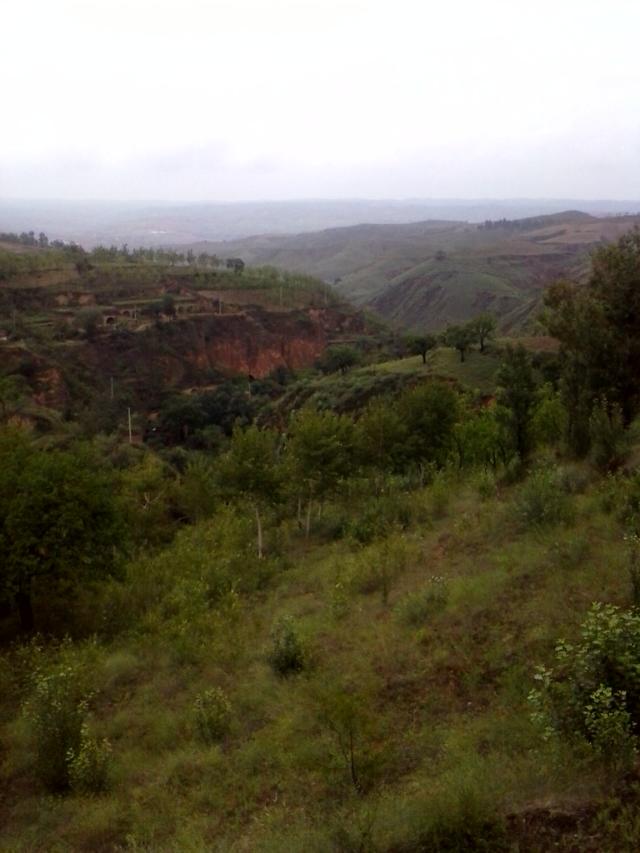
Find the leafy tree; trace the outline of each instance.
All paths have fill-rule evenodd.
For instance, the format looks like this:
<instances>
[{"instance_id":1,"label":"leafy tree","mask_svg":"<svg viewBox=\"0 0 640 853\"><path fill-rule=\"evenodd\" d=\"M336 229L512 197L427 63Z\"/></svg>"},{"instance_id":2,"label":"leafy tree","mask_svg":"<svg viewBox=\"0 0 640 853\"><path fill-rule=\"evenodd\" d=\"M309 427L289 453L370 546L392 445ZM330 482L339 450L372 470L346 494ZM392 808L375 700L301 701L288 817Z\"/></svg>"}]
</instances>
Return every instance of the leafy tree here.
<instances>
[{"instance_id":1,"label":"leafy tree","mask_svg":"<svg viewBox=\"0 0 640 853\"><path fill-rule=\"evenodd\" d=\"M465 362L465 356L467 351L476 339L476 333L470 323L465 325L454 325L450 326L445 330L444 337L445 344L458 350L461 362Z\"/></svg>"},{"instance_id":2,"label":"leafy tree","mask_svg":"<svg viewBox=\"0 0 640 853\"><path fill-rule=\"evenodd\" d=\"M520 345L516 348L509 347L506 352L504 361L498 373L498 400L505 412L506 424L511 434L515 451L522 460L526 459L532 447L531 417L536 400L536 385L530 358L523 346Z\"/></svg>"},{"instance_id":3,"label":"leafy tree","mask_svg":"<svg viewBox=\"0 0 640 853\"><path fill-rule=\"evenodd\" d=\"M398 403L398 411L406 428L405 457L408 461L421 464L432 463L440 466L444 464L452 448L453 440L453 430L459 414L458 394L449 386L439 382L433 382L414 388L402 395Z\"/></svg>"},{"instance_id":4,"label":"leafy tree","mask_svg":"<svg viewBox=\"0 0 640 853\"><path fill-rule=\"evenodd\" d=\"M328 347L317 362L318 367L324 373L332 373L339 372L343 374L360 362L360 354L355 348L344 345Z\"/></svg>"},{"instance_id":5,"label":"leafy tree","mask_svg":"<svg viewBox=\"0 0 640 853\"><path fill-rule=\"evenodd\" d=\"M426 354L437 346L437 339L434 335L426 334L424 335L417 335L409 336L406 340L407 347L410 353L414 355L420 355L422 358L422 363L426 365Z\"/></svg>"},{"instance_id":6,"label":"leafy tree","mask_svg":"<svg viewBox=\"0 0 640 853\"><path fill-rule=\"evenodd\" d=\"M306 534L309 535L312 504L314 500L322 500L336 488L341 479L351 472L354 462L353 452L355 435L354 425L350 418L338 415L330 411L318 412L311 409L303 409L293 419L290 426L287 448L287 461L295 482L305 496L307 501Z\"/></svg>"},{"instance_id":7,"label":"leafy tree","mask_svg":"<svg viewBox=\"0 0 640 853\"><path fill-rule=\"evenodd\" d=\"M494 316L485 312L471 321L470 326L476 335L476 339L479 343L481 352L484 352L487 339L493 335L496 327L496 320Z\"/></svg>"},{"instance_id":8,"label":"leafy tree","mask_svg":"<svg viewBox=\"0 0 640 853\"><path fill-rule=\"evenodd\" d=\"M369 404L356 424L356 445L363 465L371 466L381 471L391 471L398 467L404 452L404 444L406 436L406 427L397 409L386 400L382 399L376 399Z\"/></svg>"},{"instance_id":9,"label":"leafy tree","mask_svg":"<svg viewBox=\"0 0 640 853\"><path fill-rule=\"evenodd\" d=\"M1 590L15 598L23 630L33 630L32 587L35 578L44 587L64 582L70 590L115 570L123 549L125 529L122 515L115 498L113 476L101 467L84 451L45 451L35 449L24 436L7 429L0 436L0 551L2 558Z\"/></svg>"},{"instance_id":10,"label":"leafy tree","mask_svg":"<svg viewBox=\"0 0 640 853\"><path fill-rule=\"evenodd\" d=\"M478 466L495 468L500 460L505 461L508 439L505 435L496 406L489 408L484 408L478 412L469 413L466 417L455 425L454 438L460 466Z\"/></svg>"},{"instance_id":11,"label":"leafy tree","mask_svg":"<svg viewBox=\"0 0 640 853\"><path fill-rule=\"evenodd\" d=\"M561 341L562 389L569 416L569 439L575 451L585 453L589 444L589 417L595 400L606 398L610 405L620 405L625 425L640 411L640 231L636 230L620 238L616 243L599 248L592 256L591 274L587 286L579 287L566 282L556 283L545 295L546 312L543 319L550 333Z\"/></svg>"},{"instance_id":12,"label":"leafy tree","mask_svg":"<svg viewBox=\"0 0 640 853\"><path fill-rule=\"evenodd\" d=\"M257 533L257 552L260 559L263 555L263 536L262 513L265 507L277 500L281 483L280 470L276 460L277 436L275 432L252 425L246 429L236 428L233 433L230 449L221 459L219 465L219 480L224 489L228 490L231 494L246 500L251 504L255 512Z\"/></svg>"}]
</instances>

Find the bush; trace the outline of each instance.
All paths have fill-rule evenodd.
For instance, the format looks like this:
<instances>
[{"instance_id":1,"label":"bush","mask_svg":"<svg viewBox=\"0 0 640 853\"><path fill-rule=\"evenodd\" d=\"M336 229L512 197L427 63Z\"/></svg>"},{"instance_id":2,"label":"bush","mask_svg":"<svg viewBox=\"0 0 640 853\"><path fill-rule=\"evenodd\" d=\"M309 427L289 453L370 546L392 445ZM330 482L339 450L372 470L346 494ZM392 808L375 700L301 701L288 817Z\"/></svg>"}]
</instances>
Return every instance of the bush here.
<instances>
[{"instance_id":1,"label":"bush","mask_svg":"<svg viewBox=\"0 0 640 853\"><path fill-rule=\"evenodd\" d=\"M490 471L484 470L479 473L475 479L475 486L479 497L483 500L488 500L496 496L497 490L497 484L495 474Z\"/></svg>"},{"instance_id":2,"label":"bush","mask_svg":"<svg viewBox=\"0 0 640 853\"><path fill-rule=\"evenodd\" d=\"M592 606L582 627L581 641L575 646L563 641L558 642L555 650L556 668L539 667L535 676L539 686L528 695L534 710L531 718L542 728L545 738L556 736L589 743L595 751L610 762L626 764L635 756L637 749L637 725L640 718L640 612L624 611L613 605L597 603Z\"/></svg>"},{"instance_id":3,"label":"bush","mask_svg":"<svg viewBox=\"0 0 640 853\"><path fill-rule=\"evenodd\" d=\"M445 579L434 575L426 588L406 596L396 607L396 612L399 619L406 624L413 627L417 627L426 623L430 618L444 609L448 602L449 594Z\"/></svg>"},{"instance_id":4,"label":"bush","mask_svg":"<svg viewBox=\"0 0 640 853\"><path fill-rule=\"evenodd\" d=\"M383 604L387 604L389 594L396 579L406 568L409 562L415 556L415 550L402 534L396 534L369 546L363 549L356 557L350 573L349 581L351 588L360 593L368 594L373 592L380 591Z\"/></svg>"},{"instance_id":5,"label":"bush","mask_svg":"<svg viewBox=\"0 0 640 853\"><path fill-rule=\"evenodd\" d=\"M515 502L515 508L518 520L524 528L546 526L569 521L571 516L571 508L566 494L562 489L559 473L556 468L547 467L536 469L521 487Z\"/></svg>"},{"instance_id":6,"label":"bush","mask_svg":"<svg viewBox=\"0 0 640 853\"><path fill-rule=\"evenodd\" d=\"M212 744L222 739L229 731L231 716L231 705L223 690L215 687L204 691L197 696L194 705L194 712L195 724L198 735L205 744Z\"/></svg>"},{"instance_id":7,"label":"bush","mask_svg":"<svg viewBox=\"0 0 640 853\"><path fill-rule=\"evenodd\" d=\"M70 784L70 757L79 754L82 738L83 725L87 714L88 694L80 688L81 675L79 668L67 663L48 673L38 669L34 674L32 695L26 704L25 709L35 749L35 767L39 779L50 791L65 790Z\"/></svg>"},{"instance_id":8,"label":"bush","mask_svg":"<svg viewBox=\"0 0 640 853\"><path fill-rule=\"evenodd\" d=\"M282 617L276 622L272 631L272 647L269 657L269 662L275 673L281 676L286 676L300 672L305 668L306 662L305 650L299 636L294 620L290 617Z\"/></svg>"},{"instance_id":9,"label":"bush","mask_svg":"<svg viewBox=\"0 0 640 853\"><path fill-rule=\"evenodd\" d=\"M70 748L67 755L70 787L76 792L85 794L102 792L108 788L111 763L111 745L107 739L99 741L90 734L87 724L83 723L81 730L78 749Z\"/></svg>"}]
</instances>

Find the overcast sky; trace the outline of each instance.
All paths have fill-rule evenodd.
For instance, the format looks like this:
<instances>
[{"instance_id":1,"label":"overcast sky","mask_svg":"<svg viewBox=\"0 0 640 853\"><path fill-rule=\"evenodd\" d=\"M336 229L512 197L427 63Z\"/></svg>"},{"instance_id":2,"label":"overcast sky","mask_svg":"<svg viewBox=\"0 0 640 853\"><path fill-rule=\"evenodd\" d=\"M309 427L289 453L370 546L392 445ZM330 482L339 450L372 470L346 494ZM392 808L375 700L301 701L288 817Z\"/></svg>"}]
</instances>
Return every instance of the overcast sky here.
<instances>
[{"instance_id":1,"label":"overcast sky","mask_svg":"<svg viewBox=\"0 0 640 853\"><path fill-rule=\"evenodd\" d=\"M2 4L0 74L3 84L3 118L0 136L0 197L201 200L284 199L311 197L551 197L627 199L640 197L640 2L636 0L362 0L7 0Z\"/></svg>"}]
</instances>

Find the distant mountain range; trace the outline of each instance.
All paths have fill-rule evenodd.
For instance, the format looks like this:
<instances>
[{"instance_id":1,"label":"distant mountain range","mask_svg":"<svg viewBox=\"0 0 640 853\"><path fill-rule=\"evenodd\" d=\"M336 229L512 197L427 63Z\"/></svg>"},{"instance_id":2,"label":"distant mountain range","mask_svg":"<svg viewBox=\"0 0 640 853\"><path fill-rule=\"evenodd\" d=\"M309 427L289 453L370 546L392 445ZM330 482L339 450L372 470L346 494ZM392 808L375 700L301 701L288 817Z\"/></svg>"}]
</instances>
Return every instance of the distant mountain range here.
<instances>
[{"instance_id":1,"label":"distant mountain range","mask_svg":"<svg viewBox=\"0 0 640 853\"><path fill-rule=\"evenodd\" d=\"M0 200L0 231L43 231L53 238L76 241L89 248L99 243L136 246L182 245L203 241L235 240L253 235L296 234L369 223L393 225L433 220L452 220L476 223L489 219L510 219L557 213L569 209L577 209L599 216L640 211L640 201L627 201L547 199L496 199L320 200L226 203L186 203L30 200Z\"/></svg>"}]
</instances>

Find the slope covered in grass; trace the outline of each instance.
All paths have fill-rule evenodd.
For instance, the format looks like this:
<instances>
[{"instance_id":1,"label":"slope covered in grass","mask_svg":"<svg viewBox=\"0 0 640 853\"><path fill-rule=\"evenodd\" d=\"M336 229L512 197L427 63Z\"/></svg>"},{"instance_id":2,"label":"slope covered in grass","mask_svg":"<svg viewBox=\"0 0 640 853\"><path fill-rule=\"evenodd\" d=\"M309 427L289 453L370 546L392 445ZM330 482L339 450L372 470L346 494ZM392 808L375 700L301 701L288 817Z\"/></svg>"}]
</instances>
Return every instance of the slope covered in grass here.
<instances>
[{"instance_id":1,"label":"slope covered in grass","mask_svg":"<svg viewBox=\"0 0 640 853\"><path fill-rule=\"evenodd\" d=\"M375 499L354 483L348 496L325 506L307 542L292 518L268 519L269 559L254 558L251 518L224 511L184 531L164 550L129 564L125 578L82 600L88 624L99 614L98 636L56 646L21 648L2 656L2 850L157 850L300 851L537 850L539 818L563 851L576 841L553 829L553 813L564 812L576 827L591 814L580 850L632 849L609 846L619 825L606 819L611 781L606 764L557 740L546 744L531 721L527 695L534 684L534 664L549 661L558 637L573 638L593 600L628 605L627 553L614 492L585 466L556 469L563 487L558 523L536 524L525 484L499 485L489 474L462 479L453 471L438 475L430 486L408 492L398 486ZM111 742L113 762L108 791L97 795L45 796L30 774L31 748L20 705L34 668L74 667L91 684L91 729ZM196 698L212 686L223 690L231 708L222 739L204 743L197 725ZM291 617L303 661L300 671L279 675L272 666L274 626L281 617Z\"/></svg>"}]
</instances>

